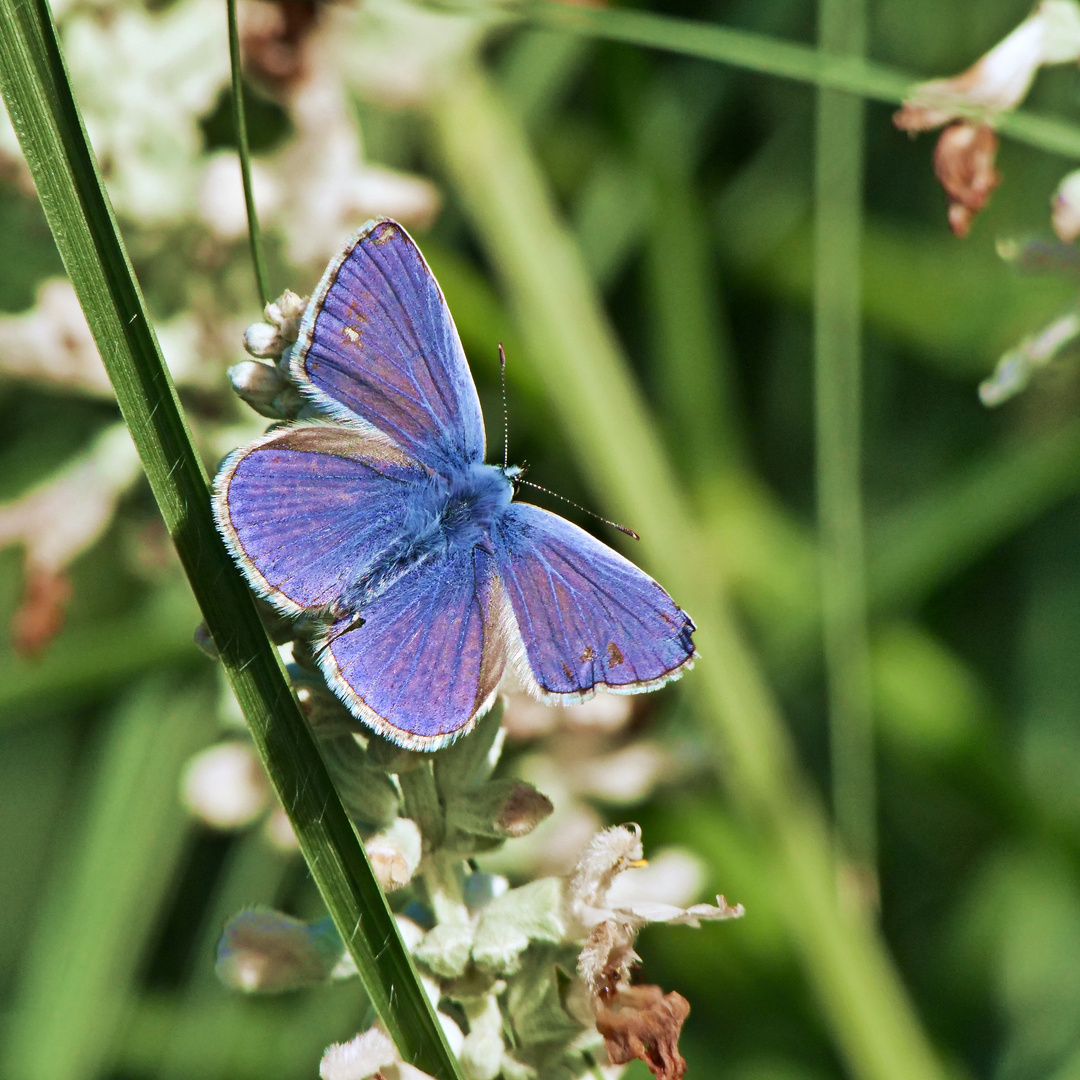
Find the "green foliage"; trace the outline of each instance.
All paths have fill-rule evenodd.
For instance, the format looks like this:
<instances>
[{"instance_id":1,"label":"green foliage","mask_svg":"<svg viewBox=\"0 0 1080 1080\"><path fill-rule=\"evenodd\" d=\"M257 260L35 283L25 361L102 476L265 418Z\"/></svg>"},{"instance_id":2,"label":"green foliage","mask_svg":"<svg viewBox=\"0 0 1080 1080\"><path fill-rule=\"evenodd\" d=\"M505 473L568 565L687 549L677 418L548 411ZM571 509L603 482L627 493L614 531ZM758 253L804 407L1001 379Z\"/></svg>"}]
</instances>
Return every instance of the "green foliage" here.
<instances>
[{"instance_id":1,"label":"green foliage","mask_svg":"<svg viewBox=\"0 0 1080 1080\"><path fill-rule=\"evenodd\" d=\"M495 457L501 455L496 341L508 348L511 459L529 459L532 477L639 530L633 552L700 624L701 663L638 718L699 769L630 807L593 800L610 821L640 820L650 847L679 843L705 859L709 887L745 904L747 917L722 931L647 930L638 944L646 978L685 995L693 1006L682 1043L692 1075L757 1080L939 1077L955 1070L989 1080L1075 1076L1080 1068L1076 951L1080 933L1080 740L1076 720L1080 642L1080 382L1068 356L1040 374L1024 396L990 415L975 394L999 356L1074 301L1075 279L1022 275L998 258L994 242L1048 233L1048 197L1080 145L1072 68L1036 107L1002 124L1004 184L965 242L950 236L931 166L932 136L912 141L892 129L887 111L913 79L962 70L1028 13L1018 0L869 4L868 63L817 52L814 6L797 0L653 5L651 12L530 4L528 22L495 35L481 65L466 63L417 120L366 101L360 112L372 156L435 176L446 200L439 221L417 236L444 288L477 375ZM275 906L310 924L324 913L306 870L255 830L222 837L186 819L175 794L186 756L218 738L229 714L214 667L190 642L199 612L157 528L148 490L126 493L108 530L73 563L69 624L36 659L0 651L0 1003L4 1076L86 1080L99 1076L310 1077L320 1050L371 1020L355 982L272 1000L236 1000L210 977L212 946L225 919L247 905ZM827 793L831 788L814 495L813 311L828 270L840 291L860 285L867 646L877 777L878 912L857 879L838 904ZM524 954L505 1021L524 1041L559 1040L574 1027L563 1006L574 957L523 950L557 936L544 878L493 901L484 922L430 939L425 965L448 978L479 961L502 973ZM473 839L516 788L486 766L497 731L490 725L392 783L379 762L361 775L334 766L356 752L351 732L322 748L350 816L377 831L402 811ZM242 324L258 318L244 238L219 243L201 221L151 225L123 219L154 317L189 309ZM51 475L116 417L113 403L60 383L44 388L0 365L0 498L9 501ZM820 87L865 97L864 194L838 244L824 265L813 228L835 190L814 185L814 109ZM7 174L0 184L0 309L22 313L60 265L32 196ZM227 427L253 423L228 396L224 370L243 355L231 340L200 343L213 378L180 389L203 459L185 451L186 469L213 468ZM256 625L207 546L191 542L185 558L228 620ZM321 829L337 803L315 764L281 789ZM318 267L288 263L277 221L263 215L272 280L308 291ZM296 135L280 100L252 122L256 154L272 155ZM171 530L208 525L201 479L165 507ZM156 352L131 293L108 346ZM23 592L17 557L0 553L0 624L11 622ZM202 118L207 150L229 145L228 98L215 96ZM181 455L170 443L156 467L159 488ZM343 813L326 855L353 836Z\"/></svg>"}]
</instances>

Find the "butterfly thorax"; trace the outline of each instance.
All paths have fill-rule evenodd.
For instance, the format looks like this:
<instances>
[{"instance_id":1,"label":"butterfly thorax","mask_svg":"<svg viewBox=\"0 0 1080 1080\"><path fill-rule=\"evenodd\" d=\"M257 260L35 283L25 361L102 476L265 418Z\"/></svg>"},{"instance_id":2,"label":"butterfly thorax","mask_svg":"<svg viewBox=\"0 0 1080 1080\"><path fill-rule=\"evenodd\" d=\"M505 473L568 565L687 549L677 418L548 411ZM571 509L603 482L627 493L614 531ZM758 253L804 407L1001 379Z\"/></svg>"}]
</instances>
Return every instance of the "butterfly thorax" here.
<instances>
[{"instance_id":1,"label":"butterfly thorax","mask_svg":"<svg viewBox=\"0 0 1080 1080\"><path fill-rule=\"evenodd\" d=\"M423 545L433 544L448 550L474 547L488 536L492 522L505 510L513 496L513 486L500 467L476 463L447 476L435 476L425 483L422 498L416 501L416 508L405 521L406 533Z\"/></svg>"},{"instance_id":2,"label":"butterfly thorax","mask_svg":"<svg viewBox=\"0 0 1080 1080\"><path fill-rule=\"evenodd\" d=\"M514 492L513 483L502 467L477 463L447 476L432 474L420 483L401 524L401 533L355 581L345 589L331 609L334 616L360 611L411 570L434 559L443 559L481 545L488 547L491 525L510 503Z\"/></svg>"}]
</instances>

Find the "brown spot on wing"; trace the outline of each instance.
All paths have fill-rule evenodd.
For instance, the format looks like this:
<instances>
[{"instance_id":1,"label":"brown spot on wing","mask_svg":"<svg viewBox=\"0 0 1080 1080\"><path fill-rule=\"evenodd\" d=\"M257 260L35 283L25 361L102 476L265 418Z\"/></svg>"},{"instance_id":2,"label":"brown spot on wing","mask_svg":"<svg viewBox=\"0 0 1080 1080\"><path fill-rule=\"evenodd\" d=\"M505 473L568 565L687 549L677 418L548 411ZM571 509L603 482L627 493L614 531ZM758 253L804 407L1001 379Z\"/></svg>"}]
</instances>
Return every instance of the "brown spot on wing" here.
<instances>
[{"instance_id":1,"label":"brown spot on wing","mask_svg":"<svg viewBox=\"0 0 1080 1080\"><path fill-rule=\"evenodd\" d=\"M621 651L614 642L609 642L607 649L608 658L611 666L615 667L624 663L624 657Z\"/></svg>"},{"instance_id":2,"label":"brown spot on wing","mask_svg":"<svg viewBox=\"0 0 1080 1080\"><path fill-rule=\"evenodd\" d=\"M353 325L345 325L342 330L342 338L344 342L354 345L360 345L362 338L361 333L358 327Z\"/></svg>"},{"instance_id":3,"label":"brown spot on wing","mask_svg":"<svg viewBox=\"0 0 1080 1080\"><path fill-rule=\"evenodd\" d=\"M569 681L574 682L574 676L572 672L568 666L564 662L562 668L566 676Z\"/></svg>"},{"instance_id":4,"label":"brown spot on wing","mask_svg":"<svg viewBox=\"0 0 1080 1080\"><path fill-rule=\"evenodd\" d=\"M399 231L397 227L390 223L386 223L377 229L372 235L372 239L374 243L381 246L389 242L397 236Z\"/></svg>"},{"instance_id":5,"label":"brown spot on wing","mask_svg":"<svg viewBox=\"0 0 1080 1080\"><path fill-rule=\"evenodd\" d=\"M588 644L583 651L581 657L581 662L584 663L594 660L596 657L596 653L592 646Z\"/></svg>"}]
</instances>

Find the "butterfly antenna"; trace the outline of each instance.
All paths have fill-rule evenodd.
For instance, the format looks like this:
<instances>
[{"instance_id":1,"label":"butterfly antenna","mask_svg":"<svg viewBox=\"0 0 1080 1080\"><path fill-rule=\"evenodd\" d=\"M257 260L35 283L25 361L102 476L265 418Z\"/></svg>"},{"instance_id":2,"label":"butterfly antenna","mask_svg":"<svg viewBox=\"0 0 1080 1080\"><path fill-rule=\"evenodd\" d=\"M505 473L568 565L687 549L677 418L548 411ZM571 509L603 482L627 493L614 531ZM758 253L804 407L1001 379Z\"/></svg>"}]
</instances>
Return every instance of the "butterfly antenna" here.
<instances>
[{"instance_id":1,"label":"butterfly antenna","mask_svg":"<svg viewBox=\"0 0 1080 1080\"><path fill-rule=\"evenodd\" d=\"M506 386L506 359L504 347L501 342L498 345L500 361L500 369L504 427L504 473L508 468L508 416Z\"/></svg>"},{"instance_id":2,"label":"butterfly antenna","mask_svg":"<svg viewBox=\"0 0 1080 1080\"><path fill-rule=\"evenodd\" d=\"M640 536L634 531L600 515L593 512L562 495L542 486L518 477L513 481L516 485L528 487L548 494L572 506L578 510L616 529L635 540L640 540Z\"/></svg>"}]
</instances>

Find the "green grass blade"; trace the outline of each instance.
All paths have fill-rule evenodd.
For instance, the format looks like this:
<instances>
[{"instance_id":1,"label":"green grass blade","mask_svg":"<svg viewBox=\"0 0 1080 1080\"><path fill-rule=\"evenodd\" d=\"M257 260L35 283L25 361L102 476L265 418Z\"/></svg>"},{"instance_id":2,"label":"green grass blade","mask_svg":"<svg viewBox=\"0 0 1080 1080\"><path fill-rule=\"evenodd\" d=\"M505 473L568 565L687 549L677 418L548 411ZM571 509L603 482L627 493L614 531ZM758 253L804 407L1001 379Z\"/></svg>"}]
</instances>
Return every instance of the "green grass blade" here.
<instances>
[{"instance_id":1,"label":"green grass blade","mask_svg":"<svg viewBox=\"0 0 1080 1080\"><path fill-rule=\"evenodd\" d=\"M862 385L861 250L863 202L864 108L861 98L824 87L818 91L815 156L814 313L816 489L823 638L828 699L832 802L840 846L872 890L875 873L876 826L870 659L867 624L861 469ZM863 0L821 0L818 37L824 54L858 57L865 51L866 19Z\"/></svg>"},{"instance_id":2,"label":"green grass blade","mask_svg":"<svg viewBox=\"0 0 1080 1080\"><path fill-rule=\"evenodd\" d=\"M177 693L177 686L157 679L143 683L129 696L106 727L104 744L94 763L93 779L78 801L84 812L75 829L68 831L69 848L38 915L19 996L10 1017L3 1073L14 1080L90 1080L110 1071L112 1046L135 991L135 977L154 928L159 908L173 882L190 824L176 794L183 763L213 735L211 695L202 690Z\"/></svg>"},{"instance_id":3,"label":"green grass blade","mask_svg":"<svg viewBox=\"0 0 1080 1080\"><path fill-rule=\"evenodd\" d=\"M250 148L244 99L236 0L226 0L227 6L233 116L244 192L250 247L258 294L262 305L268 304L272 298L262 251L261 236L255 204L250 165Z\"/></svg>"},{"instance_id":4,"label":"green grass blade","mask_svg":"<svg viewBox=\"0 0 1080 1080\"><path fill-rule=\"evenodd\" d=\"M812 47L720 25L619 8L571 5L542 0L511 0L502 6L536 26L686 55L845 92L890 104L899 104L914 83L923 78L854 57L827 55ZM1056 118L1021 112L1000 119L999 130L1017 141L1070 158L1080 158L1080 126Z\"/></svg>"},{"instance_id":5,"label":"green grass blade","mask_svg":"<svg viewBox=\"0 0 1080 1080\"><path fill-rule=\"evenodd\" d=\"M206 483L97 170L69 84L46 0L0 0L0 87L62 257L82 305L159 506L270 777L292 821L305 856L329 910L357 963L365 989L403 1056L423 1070L448 1080L459 1073L355 832L339 800L250 598L214 527Z\"/></svg>"}]
</instances>

